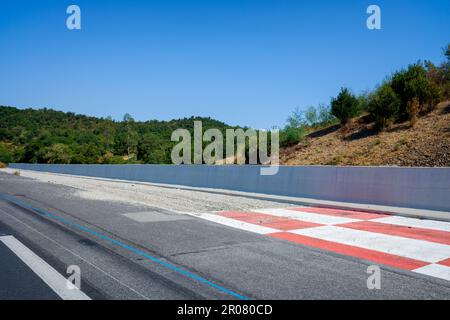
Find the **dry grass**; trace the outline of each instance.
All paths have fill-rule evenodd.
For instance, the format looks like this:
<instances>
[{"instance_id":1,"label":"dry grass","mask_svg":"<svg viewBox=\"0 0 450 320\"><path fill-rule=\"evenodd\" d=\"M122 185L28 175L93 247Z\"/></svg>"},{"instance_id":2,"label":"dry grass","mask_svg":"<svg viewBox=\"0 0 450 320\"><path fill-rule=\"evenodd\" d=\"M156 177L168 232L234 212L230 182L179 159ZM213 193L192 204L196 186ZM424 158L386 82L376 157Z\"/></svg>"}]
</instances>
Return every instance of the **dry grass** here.
<instances>
[{"instance_id":1,"label":"dry grass","mask_svg":"<svg viewBox=\"0 0 450 320\"><path fill-rule=\"evenodd\" d=\"M348 128L330 128L315 132L307 136L305 140L295 146L281 150L281 164L288 165L344 165L367 166L393 165L402 166L450 166L450 101L439 104L435 110L425 116L417 118L415 126L411 127L408 122L394 124L384 132L377 134L373 123L368 123L367 116L363 116L357 119Z\"/></svg>"},{"instance_id":2,"label":"dry grass","mask_svg":"<svg viewBox=\"0 0 450 320\"><path fill-rule=\"evenodd\" d=\"M7 168L7 165L5 163L1 162L0 163L0 169L5 168Z\"/></svg>"}]
</instances>

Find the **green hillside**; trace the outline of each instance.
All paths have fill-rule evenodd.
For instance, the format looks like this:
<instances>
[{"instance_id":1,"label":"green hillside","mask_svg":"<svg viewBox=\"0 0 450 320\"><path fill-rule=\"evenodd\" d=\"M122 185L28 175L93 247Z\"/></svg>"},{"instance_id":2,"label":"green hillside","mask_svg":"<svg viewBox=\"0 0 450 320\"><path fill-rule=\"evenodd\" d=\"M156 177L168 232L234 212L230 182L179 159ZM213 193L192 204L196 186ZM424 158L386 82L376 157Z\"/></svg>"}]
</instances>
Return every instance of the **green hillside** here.
<instances>
[{"instance_id":1,"label":"green hillside","mask_svg":"<svg viewBox=\"0 0 450 320\"><path fill-rule=\"evenodd\" d=\"M177 143L170 140L173 131L179 128L189 129L193 133L193 120L202 120L204 130L211 128L216 128L225 132L225 128L231 128L227 124L208 118L195 117L166 121L158 121L154 120L142 122L136 121L127 113L122 121L113 121L112 119L98 118L46 109L20 109L12 107L0 106L0 162L53 163L171 163L170 155L172 147Z\"/></svg>"}]
</instances>

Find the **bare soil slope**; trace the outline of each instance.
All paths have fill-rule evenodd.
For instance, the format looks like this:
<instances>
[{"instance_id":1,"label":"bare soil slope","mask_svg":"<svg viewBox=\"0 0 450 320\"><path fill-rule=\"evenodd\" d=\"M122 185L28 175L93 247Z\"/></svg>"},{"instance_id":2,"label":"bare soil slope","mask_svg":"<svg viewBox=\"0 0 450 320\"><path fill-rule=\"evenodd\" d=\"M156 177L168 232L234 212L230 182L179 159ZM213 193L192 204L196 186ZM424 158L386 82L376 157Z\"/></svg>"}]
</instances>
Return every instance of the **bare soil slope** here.
<instances>
[{"instance_id":1,"label":"bare soil slope","mask_svg":"<svg viewBox=\"0 0 450 320\"><path fill-rule=\"evenodd\" d=\"M369 123L367 115L357 119L347 128L341 128L337 126L332 126L309 134L303 141L296 145L282 149L280 155L282 164L287 165L344 165L367 166L418 166L435 167L450 166L450 100L439 104L434 111L418 119L417 124L412 128L408 122L394 124L390 129L378 134L374 129L374 123Z\"/></svg>"}]
</instances>

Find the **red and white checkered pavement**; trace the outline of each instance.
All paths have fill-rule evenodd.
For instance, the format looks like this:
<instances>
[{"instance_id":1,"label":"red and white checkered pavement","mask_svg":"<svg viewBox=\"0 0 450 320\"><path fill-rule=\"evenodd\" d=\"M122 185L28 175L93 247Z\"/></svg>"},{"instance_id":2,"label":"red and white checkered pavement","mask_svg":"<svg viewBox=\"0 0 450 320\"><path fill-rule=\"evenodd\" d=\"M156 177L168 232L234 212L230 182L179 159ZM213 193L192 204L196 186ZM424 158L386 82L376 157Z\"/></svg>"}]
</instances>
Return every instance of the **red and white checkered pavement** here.
<instances>
[{"instance_id":1,"label":"red and white checkered pavement","mask_svg":"<svg viewBox=\"0 0 450 320\"><path fill-rule=\"evenodd\" d=\"M198 217L233 227L296 243L362 259L443 279L450 281L450 222L427 220L390 215L356 211L313 207L292 207L284 209L259 209L247 212L228 211L218 212L214 214L200 214Z\"/></svg>"}]
</instances>

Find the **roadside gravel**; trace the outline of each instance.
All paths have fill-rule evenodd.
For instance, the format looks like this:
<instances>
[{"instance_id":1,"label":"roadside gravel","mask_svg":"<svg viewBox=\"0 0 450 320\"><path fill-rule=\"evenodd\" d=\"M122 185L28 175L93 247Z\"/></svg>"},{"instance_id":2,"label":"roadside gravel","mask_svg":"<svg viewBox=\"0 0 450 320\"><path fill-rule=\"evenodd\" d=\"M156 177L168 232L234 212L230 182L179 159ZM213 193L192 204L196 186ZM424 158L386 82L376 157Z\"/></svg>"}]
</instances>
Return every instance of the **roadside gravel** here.
<instances>
[{"instance_id":1,"label":"roadside gravel","mask_svg":"<svg viewBox=\"0 0 450 320\"><path fill-rule=\"evenodd\" d=\"M204 192L162 187L144 184L114 181L107 181L82 177L25 170L20 170L20 177L29 178L44 182L72 187L74 191L70 196L91 200L99 200L146 206L159 208L167 210L194 213L228 210L238 210L240 211L261 208L267 208L288 207L288 204L271 201L248 198L240 196L217 194ZM18 170L6 168L0 171L12 174Z\"/></svg>"}]
</instances>

